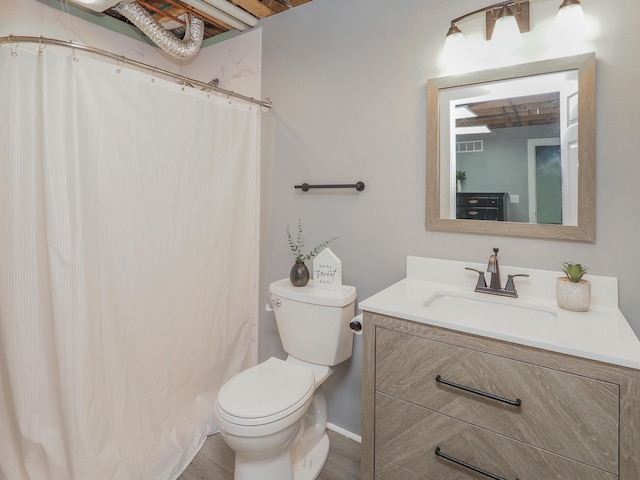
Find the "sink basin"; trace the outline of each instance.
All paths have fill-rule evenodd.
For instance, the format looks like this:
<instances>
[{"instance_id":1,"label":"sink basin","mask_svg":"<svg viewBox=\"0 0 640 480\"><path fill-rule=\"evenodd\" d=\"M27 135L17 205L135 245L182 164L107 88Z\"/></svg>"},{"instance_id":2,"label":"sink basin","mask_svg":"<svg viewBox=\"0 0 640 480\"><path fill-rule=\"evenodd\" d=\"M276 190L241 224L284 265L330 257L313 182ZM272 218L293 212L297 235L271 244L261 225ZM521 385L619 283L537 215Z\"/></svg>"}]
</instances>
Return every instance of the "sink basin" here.
<instances>
[{"instance_id":1,"label":"sink basin","mask_svg":"<svg viewBox=\"0 0 640 480\"><path fill-rule=\"evenodd\" d=\"M519 299L504 299L482 294L472 294L466 295L457 293L437 292L423 303L428 317L435 320L471 323L475 320L490 320L494 322L525 323L533 322L539 326L541 324L554 322L558 319L556 313L545 308L526 304L518 304Z\"/></svg>"}]
</instances>

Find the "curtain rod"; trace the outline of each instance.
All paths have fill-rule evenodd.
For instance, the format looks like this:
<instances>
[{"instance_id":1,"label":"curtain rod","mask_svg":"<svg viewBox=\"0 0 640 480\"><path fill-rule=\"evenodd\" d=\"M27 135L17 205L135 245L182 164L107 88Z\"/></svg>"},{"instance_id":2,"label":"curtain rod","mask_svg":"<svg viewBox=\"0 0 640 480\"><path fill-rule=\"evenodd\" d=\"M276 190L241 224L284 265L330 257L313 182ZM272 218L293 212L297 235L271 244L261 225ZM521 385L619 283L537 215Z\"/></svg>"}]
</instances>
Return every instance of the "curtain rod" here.
<instances>
[{"instance_id":1,"label":"curtain rod","mask_svg":"<svg viewBox=\"0 0 640 480\"><path fill-rule=\"evenodd\" d=\"M197 86L201 87L204 91L213 91L251 103L255 104L267 109L272 108L272 103L270 99L260 100L231 91L156 67L104 50L84 44L71 41L67 41L45 37L8 35L0 38L0 45L7 44L34 43L41 45L53 45L90 52L121 62L121 66L126 64L131 65L146 71L150 71L168 77L175 79L182 85L193 87ZM16 53L12 48L12 54Z\"/></svg>"}]
</instances>

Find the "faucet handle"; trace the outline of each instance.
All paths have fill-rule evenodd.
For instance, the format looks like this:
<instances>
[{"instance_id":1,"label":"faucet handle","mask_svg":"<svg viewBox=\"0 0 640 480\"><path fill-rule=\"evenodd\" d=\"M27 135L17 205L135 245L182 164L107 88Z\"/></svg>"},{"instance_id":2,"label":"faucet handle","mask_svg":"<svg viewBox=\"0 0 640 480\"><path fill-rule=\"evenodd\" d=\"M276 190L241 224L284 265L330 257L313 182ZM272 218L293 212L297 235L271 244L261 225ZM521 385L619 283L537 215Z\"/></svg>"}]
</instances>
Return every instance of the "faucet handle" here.
<instances>
[{"instance_id":1,"label":"faucet handle","mask_svg":"<svg viewBox=\"0 0 640 480\"><path fill-rule=\"evenodd\" d=\"M479 287L487 288L484 272L470 267L465 267L465 270L468 270L473 271L479 274L478 280L476 285L476 289Z\"/></svg>"},{"instance_id":2,"label":"faucet handle","mask_svg":"<svg viewBox=\"0 0 640 480\"><path fill-rule=\"evenodd\" d=\"M513 278L516 277L529 277L529 274L510 274L509 273L507 282L505 287L505 291L514 293L516 298L518 296L517 292Z\"/></svg>"}]
</instances>

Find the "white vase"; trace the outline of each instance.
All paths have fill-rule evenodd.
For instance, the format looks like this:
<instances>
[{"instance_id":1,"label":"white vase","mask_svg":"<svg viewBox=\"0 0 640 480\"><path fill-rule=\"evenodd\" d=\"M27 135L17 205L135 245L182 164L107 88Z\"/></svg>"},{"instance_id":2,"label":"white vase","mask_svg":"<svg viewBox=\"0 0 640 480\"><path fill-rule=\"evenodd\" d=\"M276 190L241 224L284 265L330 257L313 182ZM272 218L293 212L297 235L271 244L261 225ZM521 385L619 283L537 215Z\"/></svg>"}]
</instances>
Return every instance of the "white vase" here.
<instances>
[{"instance_id":1,"label":"white vase","mask_svg":"<svg viewBox=\"0 0 640 480\"><path fill-rule=\"evenodd\" d=\"M567 310L579 312L584 312L589 309L591 298L591 285L589 281L585 280L581 280L577 283L571 282L567 277L558 277L556 285L556 296L559 307Z\"/></svg>"}]
</instances>

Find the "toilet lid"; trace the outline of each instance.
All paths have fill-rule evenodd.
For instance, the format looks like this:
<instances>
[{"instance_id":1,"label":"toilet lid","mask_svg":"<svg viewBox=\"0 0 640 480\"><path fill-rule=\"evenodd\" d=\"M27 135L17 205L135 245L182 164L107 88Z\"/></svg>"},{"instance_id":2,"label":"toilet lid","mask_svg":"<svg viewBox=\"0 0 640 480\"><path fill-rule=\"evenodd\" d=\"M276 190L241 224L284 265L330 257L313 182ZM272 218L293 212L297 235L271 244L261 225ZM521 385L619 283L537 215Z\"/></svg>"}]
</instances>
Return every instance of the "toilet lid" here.
<instances>
[{"instance_id":1,"label":"toilet lid","mask_svg":"<svg viewBox=\"0 0 640 480\"><path fill-rule=\"evenodd\" d=\"M253 425L269 423L284 417L297 410L313 395L315 384L313 372L309 369L274 358L270 359L258 365L243 371L226 382L218 394L218 414L233 423L245 425Z\"/></svg>"}]
</instances>

